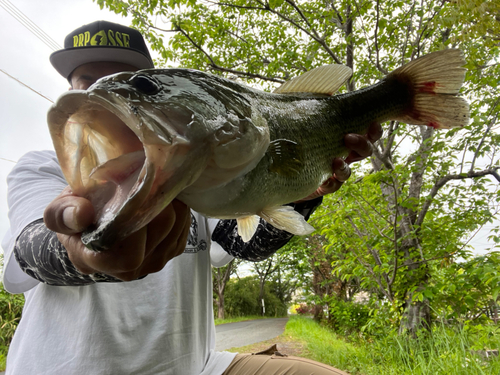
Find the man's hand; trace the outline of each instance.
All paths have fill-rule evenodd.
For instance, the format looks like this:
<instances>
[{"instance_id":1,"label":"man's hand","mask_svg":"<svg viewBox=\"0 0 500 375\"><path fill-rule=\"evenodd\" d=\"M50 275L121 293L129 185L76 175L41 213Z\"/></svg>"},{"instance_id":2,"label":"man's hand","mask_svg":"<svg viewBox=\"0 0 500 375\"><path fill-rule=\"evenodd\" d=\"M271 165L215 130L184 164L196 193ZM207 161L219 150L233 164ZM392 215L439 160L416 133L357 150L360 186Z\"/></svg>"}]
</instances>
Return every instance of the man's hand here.
<instances>
[{"instance_id":1,"label":"man's hand","mask_svg":"<svg viewBox=\"0 0 500 375\"><path fill-rule=\"evenodd\" d=\"M383 129L379 123L372 123L369 128L366 135L352 134L347 134L344 138L344 144L350 151L346 159L338 158L333 159L332 166L333 175L320 186L314 193L303 199L300 201L305 201L329 194L337 191L350 176L351 172L349 165L354 162L359 161L371 155L373 150L372 144L382 137Z\"/></svg>"},{"instance_id":2,"label":"man's hand","mask_svg":"<svg viewBox=\"0 0 500 375\"><path fill-rule=\"evenodd\" d=\"M81 241L81 232L93 222L95 214L91 202L84 198L73 195L68 187L48 205L44 213L44 220L47 227L51 230L56 232L59 240L67 250L70 260L79 271L85 274L102 273L127 281L134 280L141 276L160 271L168 261L179 255L184 251L189 230L191 217L189 208L180 201L174 200L154 219L147 226L132 234L109 249L99 253L93 251L86 248Z\"/></svg>"}]
</instances>

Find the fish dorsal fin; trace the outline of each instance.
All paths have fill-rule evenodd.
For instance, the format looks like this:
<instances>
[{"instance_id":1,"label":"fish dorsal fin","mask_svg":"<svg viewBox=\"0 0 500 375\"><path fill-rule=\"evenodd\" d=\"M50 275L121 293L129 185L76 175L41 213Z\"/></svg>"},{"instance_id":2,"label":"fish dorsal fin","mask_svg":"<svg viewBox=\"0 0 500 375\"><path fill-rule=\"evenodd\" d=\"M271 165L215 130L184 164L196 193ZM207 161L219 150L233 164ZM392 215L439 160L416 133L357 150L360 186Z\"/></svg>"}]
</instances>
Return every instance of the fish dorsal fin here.
<instances>
[{"instance_id":1,"label":"fish dorsal fin","mask_svg":"<svg viewBox=\"0 0 500 375\"><path fill-rule=\"evenodd\" d=\"M302 151L300 146L301 145L295 142L283 139L278 139L271 142L267 151L267 152L271 159L271 162L269 167L269 171L289 177L293 177L299 174L303 166L302 157Z\"/></svg>"},{"instance_id":2,"label":"fish dorsal fin","mask_svg":"<svg viewBox=\"0 0 500 375\"><path fill-rule=\"evenodd\" d=\"M288 81L273 92L276 93L281 94L296 93L311 93L328 95L332 95L352 76L352 70L346 66L338 64L332 64L330 65L320 66Z\"/></svg>"},{"instance_id":3,"label":"fish dorsal fin","mask_svg":"<svg viewBox=\"0 0 500 375\"><path fill-rule=\"evenodd\" d=\"M316 229L309 224L308 224L304 217L289 206L276 206L272 207L268 207L261 211L260 216L267 222L277 228L296 235L306 235L311 233Z\"/></svg>"},{"instance_id":4,"label":"fish dorsal fin","mask_svg":"<svg viewBox=\"0 0 500 375\"><path fill-rule=\"evenodd\" d=\"M237 218L237 225L238 233L244 242L248 242L252 238L256 231L260 221L260 219L257 215L247 216L248 217Z\"/></svg>"}]
</instances>

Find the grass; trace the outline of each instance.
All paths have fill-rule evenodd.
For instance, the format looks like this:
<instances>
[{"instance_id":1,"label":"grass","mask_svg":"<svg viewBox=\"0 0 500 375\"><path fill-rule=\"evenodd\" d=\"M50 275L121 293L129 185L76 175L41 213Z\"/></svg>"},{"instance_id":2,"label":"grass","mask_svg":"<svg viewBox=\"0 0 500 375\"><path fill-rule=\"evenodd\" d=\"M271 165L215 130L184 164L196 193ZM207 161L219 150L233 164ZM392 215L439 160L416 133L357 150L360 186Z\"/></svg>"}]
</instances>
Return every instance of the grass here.
<instances>
[{"instance_id":1,"label":"grass","mask_svg":"<svg viewBox=\"0 0 500 375\"><path fill-rule=\"evenodd\" d=\"M8 348L6 346L5 348L1 348L0 357L0 371L5 371L6 369L6 360Z\"/></svg>"},{"instance_id":2,"label":"grass","mask_svg":"<svg viewBox=\"0 0 500 375\"><path fill-rule=\"evenodd\" d=\"M219 325L222 324L239 322L244 321L259 319L267 319L270 317L263 317L259 315L255 315L257 316L249 316L237 317L225 319L215 319L215 325Z\"/></svg>"},{"instance_id":3,"label":"grass","mask_svg":"<svg viewBox=\"0 0 500 375\"><path fill-rule=\"evenodd\" d=\"M289 321L283 334L287 339L304 343L304 349L301 356L325 363L348 372L354 375L426 374L430 375L445 374L455 375L494 374L500 374L500 360L497 356L487 360L478 354L473 354L477 342L481 340L481 333L462 330L456 330L438 326L433 331L431 335L414 339L391 334L379 339L370 341L359 339L354 342L349 342L310 319L298 317L292 317ZM498 349L500 342L499 337L486 333L489 339L483 342L492 345L487 349Z\"/></svg>"}]
</instances>

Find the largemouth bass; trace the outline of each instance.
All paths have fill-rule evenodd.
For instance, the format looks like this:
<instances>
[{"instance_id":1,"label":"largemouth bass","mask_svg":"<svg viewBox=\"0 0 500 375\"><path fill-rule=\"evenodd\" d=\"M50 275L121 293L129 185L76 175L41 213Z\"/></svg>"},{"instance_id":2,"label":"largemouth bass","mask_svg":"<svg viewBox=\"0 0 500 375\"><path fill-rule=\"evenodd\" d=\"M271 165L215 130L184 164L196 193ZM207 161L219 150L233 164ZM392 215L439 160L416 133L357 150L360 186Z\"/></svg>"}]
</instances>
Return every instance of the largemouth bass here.
<instances>
[{"instance_id":1,"label":"largemouth bass","mask_svg":"<svg viewBox=\"0 0 500 375\"><path fill-rule=\"evenodd\" d=\"M314 69L286 83L273 93L263 92L217 76L190 69L153 69L115 74L101 79L85 91L70 91L62 95L48 112L48 124L58 158L67 181L75 194L88 198L96 208L97 222L81 236L87 247L99 251L107 249L114 243L146 225L175 198L206 216L224 219L237 219L239 232L245 242L251 239L261 217L276 227L298 235L308 234L314 230L292 207L282 205L299 200L313 193L331 174L332 159L349 153L342 141L346 133L365 133L371 123L392 120L438 128L464 127L469 121L468 103L456 95L465 79L464 56L459 50L449 49L424 56L396 70L374 85L346 94L332 96L352 74L351 69L340 65L331 65Z\"/></svg>"}]
</instances>

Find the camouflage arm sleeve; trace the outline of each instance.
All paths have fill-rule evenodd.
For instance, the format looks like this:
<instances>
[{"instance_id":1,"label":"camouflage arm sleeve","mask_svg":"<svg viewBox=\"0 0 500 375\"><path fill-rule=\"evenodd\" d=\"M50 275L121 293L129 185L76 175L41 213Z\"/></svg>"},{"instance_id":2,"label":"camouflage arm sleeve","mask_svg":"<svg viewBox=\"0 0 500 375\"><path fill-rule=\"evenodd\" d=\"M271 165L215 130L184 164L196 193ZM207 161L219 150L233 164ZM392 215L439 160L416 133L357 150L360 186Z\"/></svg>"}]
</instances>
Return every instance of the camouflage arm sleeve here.
<instances>
[{"instance_id":1,"label":"camouflage arm sleeve","mask_svg":"<svg viewBox=\"0 0 500 375\"><path fill-rule=\"evenodd\" d=\"M30 276L48 285L61 286L81 286L91 284L98 282L120 282L121 280L108 275L96 273L90 275L86 275L78 271L71 262L65 248L59 241L55 232L49 230L44 223L42 218L31 223L23 229L16 241L14 249L14 253L17 261L24 272Z\"/></svg>"},{"instance_id":2,"label":"camouflage arm sleeve","mask_svg":"<svg viewBox=\"0 0 500 375\"><path fill-rule=\"evenodd\" d=\"M251 261L259 261L264 260L273 255L279 249L285 245L294 235L276 228L261 219L256 233L248 243L245 243L238 234L236 220L232 220L220 220L213 232L212 236L212 240L216 242L229 254L235 257ZM294 207L294 210L302 214L307 221L314 211L321 203L323 198L320 197L309 201L290 205Z\"/></svg>"}]
</instances>

